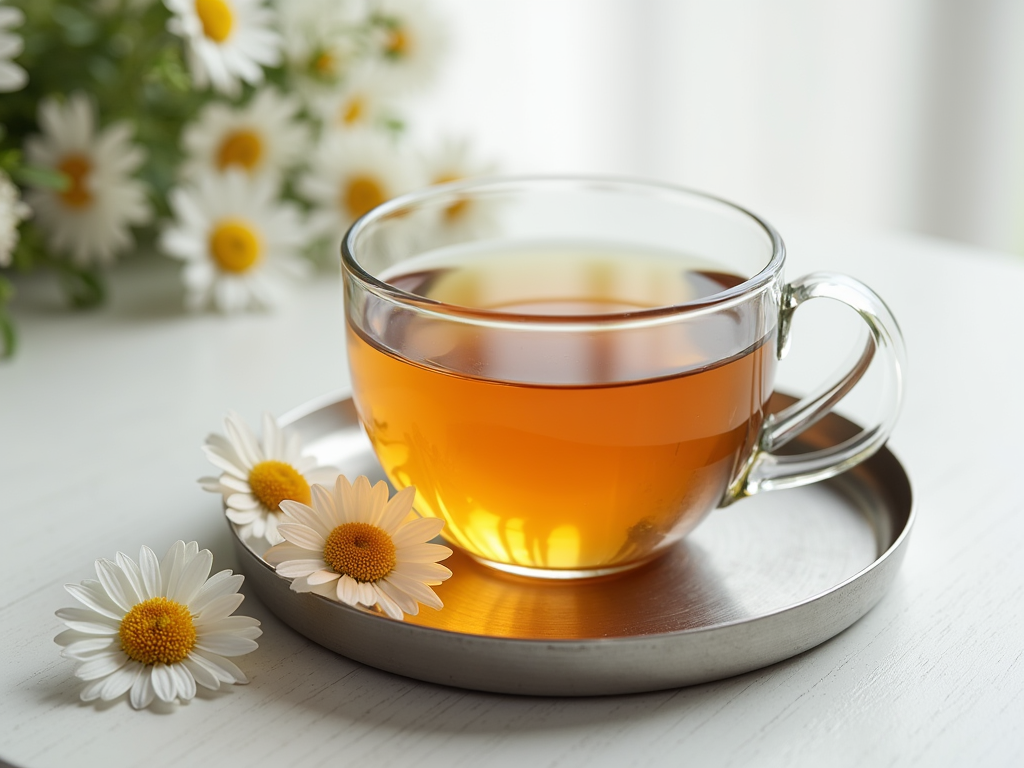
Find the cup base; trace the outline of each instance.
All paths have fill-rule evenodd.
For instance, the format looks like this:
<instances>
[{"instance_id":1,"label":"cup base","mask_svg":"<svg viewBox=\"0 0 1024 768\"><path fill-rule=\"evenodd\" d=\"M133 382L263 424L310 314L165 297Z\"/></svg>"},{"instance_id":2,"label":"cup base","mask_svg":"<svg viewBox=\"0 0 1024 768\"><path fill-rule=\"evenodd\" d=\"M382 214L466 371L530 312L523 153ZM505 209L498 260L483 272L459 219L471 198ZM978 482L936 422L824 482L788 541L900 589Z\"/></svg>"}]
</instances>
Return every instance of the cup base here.
<instances>
[{"instance_id":1,"label":"cup base","mask_svg":"<svg viewBox=\"0 0 1024 768\"><path fill-rule=\"evenodd\" d=\"M470 557L477 562L490 568L512 575L555 582L562 581L571 581L609 576L623 573L644 565L659 556L662 552L654 553L649 557L624 564L596 568L574 569L552 569L529 567L491 561L467 552Z\"/></svg>"}]
</instances>

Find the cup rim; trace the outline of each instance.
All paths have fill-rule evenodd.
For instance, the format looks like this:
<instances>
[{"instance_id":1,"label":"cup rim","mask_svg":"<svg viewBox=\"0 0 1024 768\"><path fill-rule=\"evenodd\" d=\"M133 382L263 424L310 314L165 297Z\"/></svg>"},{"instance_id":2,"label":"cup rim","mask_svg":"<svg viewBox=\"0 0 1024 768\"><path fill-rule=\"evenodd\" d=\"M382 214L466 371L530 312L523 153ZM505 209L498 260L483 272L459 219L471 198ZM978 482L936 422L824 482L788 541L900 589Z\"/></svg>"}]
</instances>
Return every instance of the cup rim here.
<instances>
[{"instance_id":1,"label":"cup rim","mask_svg":"<svg viewBox=\"0 0 1024 768\"><path fill-rule=\"evenodd\" d=\"M393 198L375 207L355 220L341 240L341 264L372 293L382 299L415 307L418 312L441 318L460 318L466 321L493 325L536 326L581 327L611 323L615 325L660 324L682 315L705 314L734 306L769 288L782 270L785 259L785 244L776 229L761 217L740 205L715 195L678 185L635 177L606 175L544 174L540 175L494 175L428 186ZM746 217L761 227L771 242L772 254L766 265L756 274L736 285L711 295L692 301L622 312L570 315L529 314L474 308L451 304L404 291L369 273L354 256L354 245L362 231L376 221L399 210L441 196L481 189L520 188L529 185L571 185L583 188L616 188L656 194L681 195L724 206Z\"/></svg>"}]
</instances>

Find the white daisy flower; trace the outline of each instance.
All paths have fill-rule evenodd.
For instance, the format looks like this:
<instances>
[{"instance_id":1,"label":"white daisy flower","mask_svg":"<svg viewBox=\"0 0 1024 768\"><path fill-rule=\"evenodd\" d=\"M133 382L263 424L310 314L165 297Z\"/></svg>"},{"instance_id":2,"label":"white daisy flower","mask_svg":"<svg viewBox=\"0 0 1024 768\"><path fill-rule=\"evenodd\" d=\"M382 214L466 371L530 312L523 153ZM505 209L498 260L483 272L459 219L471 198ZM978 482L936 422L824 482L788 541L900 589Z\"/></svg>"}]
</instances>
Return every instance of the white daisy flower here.
<instances>
[{"instance_id":1,"label":"white daisy flower","mask_svg":"<svg viewBox=\"0 0 1024 768\"><path fill-rule=\"evenodd\" d=\"M407 91L421 88L434 78L440 68L447 42L444 25L424 0L378 0L371 5L372 18L378 23L378 35L379 57L382 61L382 67L393 89Z\"/></svg>"},{"instance_id":2,"label":"white daisy flower","mask_svg":"<svg viewBox=\"0 0 1024 768\"><path fill-rule=\"evenodd\" d=\"M75 93L62 104L53 98L43 98L39 104L39 122L43 134L28 137L25 144L26 155L31 164L62 173L68 181L67 188L61 191L45 188L31 189L25 197L54 252L69 253L75 263L83 266L93 263L108 264L135 242L129 228L147 223L151 216L145 185L131 176L143 163L146 154L131 141L132 129L127 122L119 122L97 132L95 106L85 94Z\"/></svg>"},{"instance_id":3,"label":"white daisy flower","mask_svg":"<svg viewBox=\"0 0 1024 768\"><path fill-rule=\"evenodd\" d=\"M120 552L114 562L103 558L94 563L98 579L64 586L86 608L64 608L55 613L69 628L55 637L64 657L79 662L74 675L88 683L81 692L82 701L112 700L129 691L130 704L137 709L146 708L156 699L163 702L188 701L195 696L197 684L216 691L223 684L249 682L240 669L225 657L243 655L258 649L255 639L262 634L257 619L231 615L244 599L238 592L244 577L225 570L209 577L213 559L209 550L200 551L197 543L177 541L160 562L150 548L142 546L138 564Z\"/></svg>"},{"instance_id":4,"label":"white daisy flower","mask_svg":"<svg viewBox=\"0 0 1024 768\"><path fill-rule=\"evenodd\" d=\"M278 3L283 39L284 58L293 83L306 99L310 99L332 92L348 75L350 69L359 56L358 30L365 22L365 3L355 0L282 0Z\"/></svg>"},{"instance_id":5,"label":"white daisy flower","mask_svg":"<svg viewBox=\"0 0 1024 768\"><path fill-rule=\"evenodd\" d=\"M162 233L161 246L168 255L186 262L183 277L186 288L186 304L194 311L212 304L221 311L229 313L249 308L266 308L281 302L282 280L301 277L308 273L309 264L300 254L308 236L297 205L277 199L275 180L269 177L250 180L241 170L230 168L223 174L204 172L188 185L170 190L168 201L177 221Z\"/></svg>"},{"instance_id":6,"label":"white daisy flower","mask_svg":"<svg viewBox=\"0 0 1024 768\"><path fill-rule=\"evenodd\" d=\"M29 80L25 69L11 60L20 55L23 49L23 41L20 35L9 31L13 28L21 26L24 21L24 15L20 9L0 4L0 92L11 92L21 90Z\"/></svg>"},{"instance_id":7,"label":"white daisy flower","mask_svg":"<svg viewBox=\"0 0 1024 768\"><path fill-rule=\"evenodd\" d=\"M18 224L30 215L30 209L21 199L17 188L4 171L0 170L0 267L8 266L11 262L11 254L18 241Z\"/></svg>"},{"instance_id":8,"label":"white daisy flower","mask_svg":"<svg viewBox=\"0 0 1024 768\"><path fill-rule=\"evenodd\" d=\"M314 457L303 454L298 435L281 430L271 414L264 414L262 442L258 441L246 423L236 413L226 416L224 424L227 437L211 433L202 447L210 461L223 472L219 477L202 477L199 481L205 490L222 494L228 519L237 526L239 535L245 538L264 539L272 545L284 541L278 530L282 501L286 499L309 503L311 499L310 485L315 482L332 483L338 474L337 468L318 465Z\"/></svg>"},{"instance_id":9,"label":"white daisy flower","mask_svg":"<svg viewBox=\"0 0 1024 768\"><path fill-rule=\"evenodd\" d=\"M410 485L388 500L388 486L382 480L372 487L364 475L351 484L344 476L338 476L333 493L319 485L312 486L312 506L292 501L281 502L284 518L278 529L287 541L265 552L264 558L282 576L292 579L291 590L298 592L312 592L349 605L377 606L390 617L401 620L404 614L417 615L419 602L439 610L444 605L429 586L439 584L451 576L451 571L437 562L450 556L453 551L447 547L429 543L443 528L444 521L436 518L420 518L403 523L412 508L416 490Z\"/></svg>"},{"instance_id":10,"label":"white daisy flower","mask_svg":"<svg viewBox=\"0 0 1024 768\"><path fill-rule=\"evenodd\" d=\"M329 94L316 99L313 108L328 130L360 130L372 128L375 124L388 114L386 87L380 76L380 67L362 66L355 70L346 78L343 86L335 89Z\"/></svg>"},{"instance_id":11,"label":"white daisy flower","mask_svg":"<svg viewBox=\"0 0 1024 768\"><path fill-rule=\"evenodd\" d=\"M278 19L273 10L265 5L264 0L164 0L164 5L175 15L168 23L168 29L188 42L187 57L192 78L198 87L204 88L211 84L216 91L233 96L240 92L240 80L254 85L263 81L263 66L277 66L280 61L280 36L274 29Z\"/></svg>"},{"instance_id":12,"label":"white daisy flower","mask_svg":"<svg viewBox=\"0 0 1024 768\"><path fill-rule=\"evenodd\" d=\"M187 157L183 167L184 176L194 176L204 169L223 171L233 167L241 169L251 176L269 175L276 179L285 171L298 163L309 141L308 128L296 118L301 106L296 99L281 94L276 88L267 87L257 91L244 106L236 107L217 101L210 102L201 110L196 120L185 128L182 141Z\"/></svg>"},{"instance_id":13,"label":"white daisy flower","mask_svg":"<svg viewBox=\"0 0 1024 768\"><path fill-rule=\"evenodd\" d=\"M379 204L420 185L421 179L413 163L384 135L362 130L348 132L328 131L310 157L309 170L298 179L297 189L314 207L309 221L311 229L316 235L330 237L337 245L353 221Z\"/></svg>"},{"instance_id":14,"label":"white daisy flower","mask_svg":"<svg viewBox=\"0 0 1024 768\"><path fill-rule=\"evenodd\" d=\"M437 219L442 232L441 239L462 240L483 235L494 231L497 225L497 214L498 204L492 200L460 198L439 211ZM482 162L474 158L468 141L448 140L442 144L438 152L424 158L423 164L428 184L443 184L491 174L496 170L493 164Z\"/></svg>"}]
</instances>

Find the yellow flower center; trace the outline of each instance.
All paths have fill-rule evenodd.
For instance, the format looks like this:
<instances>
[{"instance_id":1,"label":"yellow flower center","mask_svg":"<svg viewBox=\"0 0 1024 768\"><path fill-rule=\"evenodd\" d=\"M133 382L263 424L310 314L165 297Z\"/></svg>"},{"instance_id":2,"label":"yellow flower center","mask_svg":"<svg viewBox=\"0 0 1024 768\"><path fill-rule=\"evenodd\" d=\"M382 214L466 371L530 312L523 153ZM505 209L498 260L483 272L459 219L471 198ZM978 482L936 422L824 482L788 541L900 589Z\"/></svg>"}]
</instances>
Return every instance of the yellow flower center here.
<instances>
[{"instance_id":1,"label":"yellow flower center","mask_svg":"<svg viewBox=\"0 0 1024 768\"><path fill-rule=\"evenodd\" d=\"M384 53L386 57L397 59L404 57L408 54L409 44L409 38L405 30L400 25L395 25L388 31L388 35L384 45Z\"/></svg>"},{"instance_id":2,"label":"yellow flower center","mask_svg":"<svg viewBox=\"0 0 1024 768\"><path fill-rule=\"evenodd\" d=\"M364 98L359 95L355 95L343 105L340 111L340 119L343 124L347 126L351 126L363 119L366 111L366 106Z\"/></svg>"},{"instance_id":3,"label":"yellow flower center","mask_svg":"<svg viewBox=\"0 0 1024 768\"><path fill-rule=\"evenodd\" d=\"M71 154L61 161L57 168L70 181L67 189L59 193L65 204L73 208L84 208L91 204L93 196L86 185L86 180L92 169L92 163L87 157L77 154Z\"/></svg>"},{"instance_id":4,"label":"yellow flower center","mask_svg":"<svg viewBox=\"0 0 1024 768\"><path fill-rule=\"evenodd\" d=\"M381 184L373 177L366 175L360 175L350 179L342 192L341 199L341 204L344 210L353 218L357 218L386 201L387 198Z\"/></svg>"},{"instance_id":5,"label":"yellow flower center","mask_svg":"<svg viewBox=\"0 0 1024 768\"><path fill-rule=\"evenodd\" d=\"M220 222L215 228L210 237L210 249L213 259L222 271L234 273L243 273L250 269L260 258L261 250L259 238L247 222L236 219L228 219Z\"/></svg>"},{"instance_id":6,"label":"yellow flower center","mask_svg":"<svg viewBox=\"0 0 1024 768\"><path fill-rule=\"evenodd\" d=\"M446 207L443 212L443 216L447 221L453 222L464 216L470 205L469 201L464 198L460 198ZM438 177L434 180L434 184L442 184L461 180L462 177L452 174L445 174Z\"/></svg>"},{"instance_id":7,"label":"yellow flower center","mask_svg":"<svg viewBox=\"0 0 1024 768\"><path fill-rule=\"evenodd\" d=\"M251 170L257 166L263 155L263 145L258 132L246 129L239 129L228 134L221 144L217 156L217 164L219 169L223 170L232 165L240 166L247 170Z\"/></svg>"},{"instance_id":8,"label":"yellow flower center","mask_svg":"<svg viewBox=\"0 0 1024 768\"><path fill-rule=\"evenodd\" d=\"M172 664L184 660L196 643L196 631L188 607L162 597L156 597L137 604L125 615L120 624L119 633L122 648L128 657L143 664L152 665L157 663Z\"/></svg>"},{"instance_id":9,"label":"yellow flower center","mask_svg":"<svg viewBox=\"0 0 1024 768\"><path fill-rule=\"evenodd\" d=\"M314 70L319 76L326 77L332 76L336 73L337 67L337 58L329 51L322 51L314 58L312 66Z\"/></svg>"},{"instance_id":10,"label":"yellow flower center","mask_svg":"<svg viewBox=\"0 0 1024 768\"><path fill-rule=\"evenodd\" d=\"M349 576L359 582L373 582L381 580L392 571L396 563L396 548L389 534L374 525L362 522L351 522L335 527L328 537L323 554L324 560L337 572Z\"/></svg>"},{"instance_id":11,"label":"yellow flower center","mask_svg":"<svg viewBox=\"0 0 1024 768\"><path fill-rule=\"evenodd\" d=\"M278 511L282 500L292 500L308 505L311 501L311 489L304 477L288 463L274 460L268 460L255 465L249 473L248 481L254 495L259 502L272 511Z\"/></svg>"},{"instance_id":12,"label":"yellow flower center","mask_svg":"<svg viewBox=\"0 0 1024 768\"><path fill-rule=\"evenodd\" d=\"M234 25L234 20L230 4L225 0L195 0L195 9L203 28L204 36L218 43L224 42L229 36Z\"/></svg>"}]
</instances>

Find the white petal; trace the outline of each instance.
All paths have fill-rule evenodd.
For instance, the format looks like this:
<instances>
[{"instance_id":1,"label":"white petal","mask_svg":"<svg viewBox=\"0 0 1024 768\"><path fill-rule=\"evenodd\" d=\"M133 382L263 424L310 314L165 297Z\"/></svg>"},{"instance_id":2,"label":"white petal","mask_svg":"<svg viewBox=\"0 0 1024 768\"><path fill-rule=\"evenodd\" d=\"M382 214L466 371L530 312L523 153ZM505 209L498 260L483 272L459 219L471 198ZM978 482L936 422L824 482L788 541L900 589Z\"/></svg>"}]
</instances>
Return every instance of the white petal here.
<instances>
[{"instance_id":1,"label":"white petal","mask_svg":"<svg viewBox=\"0 0 1024 768\"><path fill-rule=\"evenodd\" d=\"M400 563L424 563L428 562L435 563L452 555L453 551L448 547L441 545L426 543L414 544L403 547L396 547L396 560Z\"/></svg>"},{"instance_id":2,"label":"white petal","mask_svg":"<svg viewBox=\"0 0 1024 768\"><path fill-rule=\"evenodd\" d=\"M179 540L172 544L160 563L160 572L163 589L165 596L176 588L178 578L182 569L185 556L185 545L183 541Z\"/></svg>"},{"instance_id":3,"label":"white petal","mask_svg":"<svg viewBox=\"0 0 1024 768\"><path fill-rule=\"evenodd\" d=\"M403 620L405 611L415 616L418 609L414 601L406 595L397 593L393 596L385 589L383 584L379 583L374 585L375 592L377 593L377 602L387 615L396 620ZM408 608L412 610L404 611L403 608ZM389 586L388 589L394 589Z\"/></svg>"},{"instance_id":4,"label":"white petal","mask_svg":"<svg viewBox=\"0 0 1024 768\"><path fill-rule=\"evenodd\" d=\"M257 509L261 507L261 503L250 493L235 493L227 496L225 500L226 505L230 508L242 511Z\"/></svg>"},{"instance_id":5,"label":"white petal","mask_svg":"<svg viewBox=\"0 0 1024 768\"><path fill-rule=\"evenodd\" d=\"M248 525L259 519L262 519L266 513L258 507L251 510L241 511L229 508L225 510L225 515L228 520L238 525Z\"/></svg>"},{"instance_id":6,"label":"white petal","mask_svg":"<svg viewBox=\"0 0 1024 768\"><path fill-rule=\"evenodd\" d=\"M98 582L87 580L79 584L66 584L65 588L72 596L91 609L103 616L120 621L126 612L120 609L109 597Z\"/></svg>"},{"instance_id":7,"label":"white petal","mask_svg":"<svg viewBox=\"0 0 1024 768\"><path fill-rule=\"evenodd\" d=\"M398 527L411 511L416 491L413 486L408 486L397 493L385 505L378 519L374 524L390 535L394 534Z\"/></svg>"},{"instance_id":8,"label":"white petal","mask_svg":"<svg viewBox=\"0 0 1024 768\"><path fill-rule=\"evenodd\" d=\"M68 629L61 632L54 637L54 641L58 646L66 647L80 641L96 639L96 635L88 634L72 629Z\"/></svg>"},{"instance_id":9,"label":"white petal","mask_svg":"<svg viewBox=\"0 0 1024 768\"><path fill-rule=\"evenodd\" d=\"M159 663L154 665L151 670L152 686L155 694L157 698L165 702L173 702L177 697L177 690L176 679L168 665Z\"/></svg>"},{"instance_id":10,"label":"white petal","mask_svg":"<svg viewBox=\"0 0 1024 768\"><path fill-rule=\"evenodd\" d=\"M221 656L208 652L200 654L194 652L189 654L189 658L211 669L222 682L245 684L248 680L244 673L231 661Z\"/></svg>"},{"instance_id":11,"label":"white petal","mask_svg":"<svg viewBox=\"0 0 1024 768\"><path fill-rule=\"evenodd\" d=\"M104 686L110 678L102 678L92 681L82 688L80 694L81 701L88 702L93 701L100 697Z\"/></svg>"},{"instance_id":12,"label":"white petal","mask_svg":"<svg viewBox=\"0 0 1024 768\"><path fill-rule=\"evenodd\" d=\"M423 604L438 609L443 608L443 603L430 588L421 582L393 571L383 581L394 586Z\"/></svg>"},{"instance_id":13,"label":"white petal","mask_svg":"<svg viewBox=\"0 0 1024 768\"><path fill-rule=\"evenodd\" d=\"M147 591L143 583L141 569L133 560L122 553L118 552L115 557L115 562L120 569L134 594L127 594L133 605L148 599Z\"/></svg>"},{"instance_id":14,"label":"white petal","mask_svg":"<svg viewBox=\"0 0 1024 768\"><path fill-rule=\"evenodd\" d=\"M279 524L278 529L280 534L291 543L314 552L322 552L326 545L326 539L319 533L310 527L300 524L295 523L291 524Z\"/></svg>"},{"instance_id":15,"label":"white petal","mask_svg":"<svg viewBox=\"0 0 1024 768\"><path fill-rule=\"evenodd\" d=\"M337 511L342 523L354 522L358 521L358 510L355 499L353 486L344 475L339 474L335 482L334 495Z\"/></svg>"},{"instance_id":16,"label":"white petal","mask_svg":"<svg viewBox=\"0 0 1024 768\"><path fill-rule=\"evenodd\" d=\"M224 656L237 656L249 653L257 649L258 645L254 640L229 633L217 633L210 635L204 634L198 637L194 647L199 650L213 653Z\"/></svg>"},{"instance_id":17,"label":"white petal","mask_svg":"<svg viewBox=\"0 0 1024 768\"><path fill-rule=\"evenodd\" d=\"M210 462L223 471L241 480L248 481L248 472L227 459L221 456L208 446L203 446L204 453Z\"/></svg>"},{"instance_id":18,"label":"white petal","mask_svg":"<svg viewBox=\"0 0 1024 768\"><path fill-rule=\"evenodd\" d=\"M233 593L219 596L213 599L206 605L201 613L195 617L194 623L197 628L229 616L244 600L244 595L237 593Z\"/></svg>"},{"instance_id":19,"label":"white petal","mask_svg":"<svg viewBox=\"0 0 1024 768\"><path fill-rule=\"evenodd\" d=\"M314 586L331 582L339 578L341 576L336 572L326 569L322 569L313 573L306 575L307 582L310 586Z\"/></svg>"},{"instance_id":20,"label":"white petal","mask_svg":"<svg viewBox=\"0 0 1024 768\"><path fill-rule=\"evenodd\" d=\"M95 564L95 568L99 581L113 602L121 609L126 612L140 601L128 591L132 589L120 568L113 562L106 559L98 559Z\"/></svg>"},{"instance_id":21,"label":"white petal","mask_svg":"<svg viewBox=\"0 0 1024 768\"><path fill-rule=\"evenodd\" d=\"M159 561L152 549L147 546L142 546L140 550L140 555L139 564L147 599L162 595L162 582Z\"/></svg>"},{"instance_id":22,"label":"white petal","mask_svg":"<svg viewBox=\"0 0 1024 768\"><path fill-rule=\"evenodd\" d=\"M420 562L416 563L400 562L395 566L392 572L424 583L441 582L451 577L452 572L446 567L434 562Z\"/></svg>"},{"instance_id":23,"label":"white petal","mask_svg":"<svg viewBox=\"0 0 1024 768\"><path fill-rule=\"evenodd\" d=\"M322 485L315 483L311 483L311 494L313 505L323 522L323 524L331 530L344 522L331 491ZM306 480L311 480L308 476Z\"/></svg>"},{"instance_id":24,"label":"white petal","mask_svg":"<svg viewBox=\"0 0 1024 768\"><path fill-rule=\"evenodd\" d=\"M251 486L245 481L234 477L230 475L225 475L220 478L221 484L226 487L239 493L251 494Z\"/></svg>"},{"instance_id":25,"label":"white petal","mask_svg":"<svg viewBox=\"0 0 1024 768\"><path fill-rule=\"evenodd\" d=\"M444 521L437 518L422 518L408 522L399 528L392 537L396 548L404 547L429 541L438 535L444 526Z\"/></svg>"},{"instance_id":26,"label":"white petal","mask_svg":"<svg viewBox=\"0 0 1024 768\"><path fill-rule=\"evenodd\" d=\"M251 617L239 615L232 615L208 624L204 626L204 635L208 635L220 632L231 632L246 633L242 636L250 637L254 639L263 633L259 630L260 622L256 619ZM251 634L251 630L256 630L256 634Z\"/></svg>"},{"instance_id":27,"label":"white petal","mask_svg":"<svg viewBox=\"0 0 1024 768\"><path fill-rule=\"evenodd\" d=\"M304 504L287 501L281 501L281 507L286 513L288 517L296 523L304 525L313 530L326 540L332 530L324 522L324 514Z\"/></svg>"},{"instance_id":28,"label":"white petal","mask_svg":"<svg viewBox=\"0 0 1024 768\"><path fill-rule=\"evenodd\" d=\"M359 603L361 592L356 581L347 575L342 575L339 580L336 586L336 594L338 600L349 605L355 605Z\"/></svg>"},{"instance_id":29,"label":"white petal","mask_svg":"<svg viewBox=\"0 0 1024 768\"><path fill-rule=\"evenodd\" d=\"M296 560L307 559L311 553L309 550L286 542L270 547L263 555L263 560L272 566L276 566L288 560Z\"/></svg>"},{"instance_id":30,"label":"white petal","mask_svg":"<svg viewBox=\"0 0 1024 768\"><path fill-rule=\"evenodd\" d=\"M115 654L106 655L85 661L75 669L75 676L83 680L92 680L107 676L124 666L128 661L128 657L123 652L119 651Z\"/></svg>"},{"instance_id":31,"label":"white petal","mask_svg":"<svg viewBox=\"0 0 1024 768\"><path fill-rule=\"evenodd\" d=\"M258 444L257 440L248 426L238 414L232 413L226 417L224 425L229 438L243 460L251 467L266 460Z\"/></svg>"},{"instance_id":32,"label":"white petal","mask_svg":"<svg viewBox=\"0 0 1024 768\"><path fill-rule=\"evenodd\" d=\"M190 611L197 616L202 615L208 606L214 599L224 595L237 593L245 578L240 574L233 574L229 569L216 573L204 584L197 594L189 604Z\"/></svg>"},{"instance_id":33,"label":"white petal","mask_svg":"<svg viewBox=\"0 0 1024 768\"><path fill-rule=\"evenodd\" d=\"M190 601L195 597L208 578L212 566L213 558L211 551L204 549L195 556L183 570L177 584L174 589L173 594L169 591L167 597L183 605L189 605Z\"/></svg>"},{"instance_id":34,"label":"white petal","mask_svg":"<svg viewBox=\"0 0 1024 768\"><path fill-rule=\"evenodd\" d=\"M217 690L220 685L220 681L217 676L209 667L197 662L195 657L191 655L185 659L181 663L192 675L196 683L208 689Z\"/></svg>"},{"instance_id":35,"label":"white petal","mask_svg":"<svg viewBox=\"0 0 1024 768\"><path fill-rule=\"evenodd\" d=\"M113 673L104 680L99 692L99 698L105 701L113 700L126 692L132 687L143 670L143 665L136 662L129 662L125 666Z\"/></svg>"},{"instance_id":36,"label":"white petal","mask_svg":"<svg viewBox=\"0 0 1024 768\"><path fill-rule=\"evenodd\" d=\"M276 568L277 573L286 578L296 578L307 577L314 573L326 569L326 563L321 559L302 559L282 562ZM323 583L322 579L311 583Z\"/></svg>"},{"instance_id":37,"label":"white petal","mask_svg":"<svg viewBox=\"0 0 1024 768\"><path fill-rule=\"evenodd\" d=\"M64 620L69 628L88 634L116 634L120 625L119 621L100 616L94 611L88 609L72 608L60 608L54 615Z\"/></svg>"},{"instance_id":38,"label":"white petal","mask_svg":"<svg viewBox=\"0 0 1024 768\"><path fill-rule=\"evenodd\" d=\"M283 514L284 519L283 522L300 522L305 516L316 515L316 511L301 502L286 499L281 501L279 508Z\"/></svg>"},{"instance_id":39,"label":"white petal","mask_svg":"<svg viewBox=\"0 0 1024 768\"><path fill-rule=\"evenodd\" d=\"M143 709L149 706L155 696L151 680L152 674L152 667L142 667L142 669L131 688L130 697L130 702L133 708L138 709Z\"/></svg>"},{"instance_id":40,"label":"white petal","mask_svg":"<svg viewBox=\"0 0 1024 768\"><path fill-rule=\"evenodd\" d=\"M278 459L284 458L284 443L281 432L274 417L268 412L264 412L262 419L263 423L262 435L262 439L264 455L269 458Z\"/></svg>"},{"instance_id":41,"label":"white petal","mask_svg":"<svg viewBox=\"0 0 1024 768\"><path fill-rule=\"evenodd\" d=\"M177 663L168 667L176 681L176 688L178 698L183 701L189 701L196 695L196 682L190 671L182 663Z\"/></svg>"},{"instance_id":42,"label":"white petal","mask_svg":"<svg viewBox=\"0 0 1024 768\"><path fill-rule=\"evenodd\" d=\"M265 518L265 526L264 537L271 545L283 542L284 540L279 531L279 524L280 516L277 514L268 514Z\"/></svg>"},{"instance_id":43,"label":"white petal","mask_svg":"<svg viewBox=\"0 0 1024 768\"><path fill-rule=\"evenodd\" d=\"M68 644L62 651L62 655L68 658L85 660L106 656L115 655L119 650L119 645L115 645L116 641L114 636L91 637Z\"/></svg>"}]
</instances>

